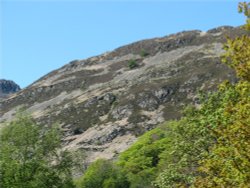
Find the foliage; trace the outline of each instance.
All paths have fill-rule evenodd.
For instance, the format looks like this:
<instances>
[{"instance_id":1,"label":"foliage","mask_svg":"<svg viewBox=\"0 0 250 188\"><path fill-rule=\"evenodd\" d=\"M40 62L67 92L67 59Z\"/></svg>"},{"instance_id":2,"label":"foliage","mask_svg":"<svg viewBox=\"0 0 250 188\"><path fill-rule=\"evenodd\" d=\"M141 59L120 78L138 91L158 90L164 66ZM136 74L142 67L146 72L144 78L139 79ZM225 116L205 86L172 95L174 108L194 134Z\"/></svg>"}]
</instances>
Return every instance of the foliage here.
<instances>
[{"instance_id":1,"label":"foliage","mask_svg":"<svg viewBox=\"0 0 250 188\"><path fill-rule=\"evenodd\" d=\"M80 178L77 182L77 187L82 188L125 188L129 187L129 185L125 175L121 170L121 169L114 164L110 161L102 159L99 159L90 165L86 171L83 177Z\"/></svg>"},{"instance_id":2,"label":"foliage","mask_svg":"<svg viewBox=\"0 0 250 188\"><path fill-rule=\"evenodd\" d=\"M164 130L164 126L160 127L162 128L157 128L144 134L139 140L126 151L121 154L117 163L120 167L121 166L126 173L129 181L131 185L130 187L151 187L151 181L155 178L157 170L156 167L159 161L159 156L165 148L165 143L167 142L166 137L166 131Z\"/></svg>"},{"instance_id":3,"label":"foliage","mask_svg":"<svg viewBox=\"0 0 250 188\"><path fill-rule=\"evenodd\" d=\"M11 122L1 129L0 142L0 187L9 188L45 188L52 187L65 188L74 187L70 170L73 164L70 154L66 151L60 151L60 131L55 127L47 129L36 124L30 117L24 115L20 115L17 119Z\"/></svg>"},{"instance_id":4,"label":"foliage","mask_svg":"<svg viewBox=\"0 0 250 188\"><path fill-rule=\"evenodd\" d=\"M250 83L245 81L241 81L234 86L228 84L226 87L222 86L221 89L225 92L231 92L232 97L228 98L223 111L223 117L229 120L226 124L221 124L221 122L217 120L217 125L212 133L216 139L216 144L212 147L204 158L200 161L200 165L201 165L199 169L202 174L196 181L196 187L249 187L250 177L250 136L249 138L250 132Z\"/></svg>"},{"instance_id":5,"label":"foliage","mask_svg":"<svg viewBox=\"0 0 250 188\"><path fill-rule=\"evenodd\" d=\"M228 39L228 41L226 45L225 46L226 53L224 54L223 59L224 63L225 63L234 69L235 69L236 72L238 77L241 79L248 81L250 81L250 73L249 75L250 69L250 44L250 37L246 35L244 36L238 37L235 39Z\"/></svg>"},{"instance_id":6,"label":"foliage","mask_svg":"<svg viewBox=\"0 0 250 188\"><path fill-rule=\"evenodd\" d=\"M121 166L126 173L131 186L129 187L152 187L153 185L157 187L177 187L183 185L191 185L199 173L197 169L200 160L203 159L204 155L215 142L215 138L210 131L216 126L216 122L219 121L223 124L225 124L230 120L223 117L223 110L225 107L226 100L231 98L231 92L216 92L202 98L203 104L200 109L197 109L190 107L186 109L184 116L181 120L177 121L168 122L153 130L146 133L134 144L126 151L121 154L118 161L118 165Z\"/></svg>"},{"instance_id":7,"label":"foliage","mask_svg":"<svg viewBox=\"0 0 250 188\"><path fill-rule=\"evenodd\" d=\"M243 27L244 28L248 31L248 35L243 35L245 36L238 37L235 39L228 39L227 43L225 44L225 48L226 52L223 57L223 59L224 63L225 63L231 67L236 70L237 76L241 79L245 80L249 82L250 80L250 44L250 36L249 38L250 30L250 1L249 3L243 2L244 3L239 3L239 12L244 14L247 18L246 23Z\"/></svg>"},{"instance_id":8,"label":"foliage","mask_svg":"<svg viewBox=\"0 0 250 188\"><path fill-rule=\"evenodd\" d=\"M191 107L186 109L184 118L179 121L168 122L153 130L146 133L133 145L126 151L121 154L118 163L125 171L132 188L133 187L152 187L152 181L155 187L172 187L182 185L188 185L192 183L199 172L197 170L198 163L202 158L204 154L214 142L215 138L211 135L210 130L214 127L216 122L218 119L225 123L227 120L223 118L222 108L224 107L224 99L230 96L219 93L214 94L210 94L208 98L203 99L204 103L199 110ZM206 127L209 123L210 127ZM217 108L219 110L213 110Z\"/></svg>"},{"instance_id":9,"label":"foliage","mask_svg":"<svg viewBox=\"0 0 250 188\"><path fill-rule=\"evenodd\" d=\"M140 56L143 57L145 57L149 55L149 54L146 50L142 49L140 52Z\"/></svg>"},{"instance_id":10,"label":"foliage","mask_svg":"<svg viewBox=\"0 0 250 188\"><path fill-rule=\"evenodd\" d=\"M236 85L226 84L222 85L220 89L224 92L228 92L231 91L232 95L226 102L226 105L223 111L224 117L231 120L225 125L222 125L218 122L213 134L216 138L217 142L210 150L206 157L200 162L201 166L199 169L204 174L198 178L195 183L196 187L250 187L250 111L250 37L246 35L244 36L229 40L226 46L226 52L224 55L224 62L235 69L240 80ZM239 8L241 12L244 12L247 17L247 21L246 28L250 29L249 14L250 16L250 3L241 3Z\"/></svg>"},{"instance_id":11,"label":"foliage","mask_svg":"<svg viewBox=\"0 0 250 188\"><path fill-rule=\"evenodd\" d=\"M138 65L136 61L132 59L130 61L129 59L128 66L131 70L132 69L137 67Z\"/></svg>"},{"instance_id":12,"label":"foliage","mask_svg":"<svg viewBox=\"0 0 250 188\"><path fill-rule=\"evenodd\" d=\"M228 119L223 117L223 109L226 105L224 103L225 99L229 97L227 93L217 92L219 93L213 93L206 97L202 99L203 103L200 109L190 108L192 107L187 108L183 118L180 121L168 123L169 130L167 130L168 134L169 142L167 146L163 152L160 156L160 161L158 167L161 172L154 183L155 187L165 188L186 186L191 185L194 181L196 176L200 174L197 168L200 160L204 158L205 155L211 146L215 143L216 139L213 135L212 131L216 125L216 121L220 121L222 125L227 123Z\"/></svg>"},{"instance_id":13,"label":"foliage","mask_svg":"<svg viewBox=\"0 0 250 188\"><path fill-rule=\"evenodd\" d=\"M246 30L250 30L250 2L246 3L248 2L240 2L238 8L239 13L244 13L244 14L247 18L246 23L244 27Z\"/></svg>"}]
</instances>

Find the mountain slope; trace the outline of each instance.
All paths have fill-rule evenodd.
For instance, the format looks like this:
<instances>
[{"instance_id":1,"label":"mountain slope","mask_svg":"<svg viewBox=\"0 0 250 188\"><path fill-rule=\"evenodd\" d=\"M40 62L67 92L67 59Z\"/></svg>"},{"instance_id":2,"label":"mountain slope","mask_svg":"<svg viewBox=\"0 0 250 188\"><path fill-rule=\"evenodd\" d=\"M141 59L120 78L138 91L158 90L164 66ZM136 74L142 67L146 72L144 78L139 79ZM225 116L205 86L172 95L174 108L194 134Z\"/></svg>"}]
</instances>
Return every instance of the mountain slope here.
<instances>
[{"instance_id":1,"label":"mountain slope","mask_svg":"<svg viewBox=\"0 0 250 188\"><path fill-rule=\"evenodd\" d=\"M223 52L223 43L226 35L233 37L245 33L240 28L226 27L220 27L206 32L196 31L183 32L161 38L155 38L134 43L104 54L84 60L76 60L46 75L28 87L1 102L0 121L10 120L14 115L18 107L24 107L41 123L49 125L56 122L60 124L65 133L64 142L66 148L76 149L80 148L87 151L88 160L92 161L99 157L112 158L125 149L132 143L144 132L153 128L158 124L170 119L180 118L180 110L188 104L192 103L199 106L197 91L201 88L205 90L214 90L217 84L226 79L235 81L234 72L220 63L220 56Z\"/></svg>"}]
</instances>

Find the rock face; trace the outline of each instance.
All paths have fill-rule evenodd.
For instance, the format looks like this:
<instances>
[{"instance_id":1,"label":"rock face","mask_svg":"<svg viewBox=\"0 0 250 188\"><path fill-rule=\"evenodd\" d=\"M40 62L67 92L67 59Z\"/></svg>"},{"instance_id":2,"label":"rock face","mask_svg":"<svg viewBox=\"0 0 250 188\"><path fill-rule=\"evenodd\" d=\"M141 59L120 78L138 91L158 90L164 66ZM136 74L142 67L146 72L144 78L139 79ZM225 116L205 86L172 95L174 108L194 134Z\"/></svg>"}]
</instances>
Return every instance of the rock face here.
<instances>
[{"instance_id":1,"label":"rock face","mask_svg":"<svg viewBox=\"0 0 250 188\"><path fill-rule=\"evenodd\" d=\"M85 150L88 156L87 160L92 161L99 157L106 158L112 158L127 148L136 140L139 135L165 121L179 118L181 110L188 104L200 105L197 95L197 90L214 90L218 84L227 79L233 82L235 78L233 71L220 63L220 57L223 52L223 44L226 40L226 36L235 37L246 33L239 28L227 27L220 27L206 32L198 31L189 31L154 39L140 41L98 56L83 60L76 60L46 75L28 87L9 98L1 102L0 121L8 121L14 116L17 107L25 107L39 123L49 125L59 122L64 132L64 140L65 148Z\"/></svg>"},{"instance_id":2,"label":"rock face","mask_svg":"<svg viewBox=\"0 0 250 188\"><path fill-rule=\"evenodd\" d=\"M10 94L12 94L18 92L20 90L20 86L18 85L14 82L10 80L0 79L0 98L5 98Z\"/></svg>"}]
</instances>

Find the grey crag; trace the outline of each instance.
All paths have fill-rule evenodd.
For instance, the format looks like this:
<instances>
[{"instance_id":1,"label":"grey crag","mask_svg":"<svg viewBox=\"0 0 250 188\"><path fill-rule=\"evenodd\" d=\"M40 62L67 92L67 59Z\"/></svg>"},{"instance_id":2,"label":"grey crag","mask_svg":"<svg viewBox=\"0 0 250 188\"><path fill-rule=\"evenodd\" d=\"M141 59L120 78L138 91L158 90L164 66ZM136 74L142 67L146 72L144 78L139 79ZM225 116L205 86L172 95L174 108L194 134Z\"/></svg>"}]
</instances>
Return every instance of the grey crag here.
<instances>
[{"instance_id":1,"label":"grey crag","mask_svg":"<svg viewBox=\"0 0 250 188\"><path fill-rule=\"evenodd\" d=\"M18 85L14 82L10 80L0 79L0 99L3 98L5 98L11 94L18 92L20 90L20 86Z\"/></svg>"},{"instance_id":2,"label":"grey crag","mask_svg":"<svg viewBox=\"0 0 250 188\"><path fill-rule=\"evenodd\" d=\"M58 121L64 131L64 143L66 148L75 149L83 149L87 152L88 160L92 161L100 157L105 158L112 158L127 148L144 132L167 120L180 118L180 109L191 103L198 106L199 102L197 95L198 90L214 90L219 83L226 79L235 81L234 72L220 63L220 57L223 52L223 44L226 40L225 36L235 37L244 33L240 28L226 27L221 27L204 32L196 30L179 33L160 38L140 41L85 60L76 60L44 76L25 89L11 97L1 102L0 121L6 121L13 117L18 107L25 107L37 121L49 125Z\"/></svg>"}]
</instances>

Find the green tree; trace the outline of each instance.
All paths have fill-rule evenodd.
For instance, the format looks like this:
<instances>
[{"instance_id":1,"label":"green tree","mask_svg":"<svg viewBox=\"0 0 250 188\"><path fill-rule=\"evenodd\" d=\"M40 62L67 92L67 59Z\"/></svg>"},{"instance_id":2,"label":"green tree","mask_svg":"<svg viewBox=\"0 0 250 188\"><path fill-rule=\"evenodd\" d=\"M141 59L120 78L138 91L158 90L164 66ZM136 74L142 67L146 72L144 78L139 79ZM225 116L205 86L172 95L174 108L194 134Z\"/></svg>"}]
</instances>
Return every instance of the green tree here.
<instances>
[{"instance_id":1,"label":"green tree","mask_svg":"<svg viewBox=\"0 0 250 188\"><path fill-rule=\"evenodd\" d=\"M221 92L225 92L231 95L225 101L225 106L222 110L223 114L223 119L227 119L226 123L221 123L223 122L217 119L215 128L211 132L217 143L212 146L200 161L199 167L200 175L196 180L195 187L249 187L250 177L250 137L249 139L250 131L250 84L244 81L241 81L235 85L227 84L221 86Z\"/></svg>"},{"instance_id":2,"label":"green tree","mask_svg":"<svg viewBox=\"0 0 250 188\"><path fill-rule=\"evenodd\" d=\"M124 173L122 172L120 168L110 161L103 159L99 159L91 164L88 168L84 174L76 183L78 188L128 188L129 184Z\"/></svg>"},{"instance_id":3,"label":"green tree","mask_svg":"<svg viewBox=\"0 0 250 188\"><path fill-rule=\"evenodd\" d=\"M226 101L226 105L223 111L224 117L231 120L226 124L222 126L218 120L216 127L213 132L213 134L216 138L217 142L210 150L205 158L200 162L201 164L200 171L204 174L198 178L197 178L195 186L198 187L240 187L244 188L250 187L250 38L249 35L247 35L233 39L229 39L227 44L225 46L226 52L223 57L225 63L234 68L239 79L239 82L234 85L228 83L221 86L221 92L231 92L231 97ZM250 32L250 3L239 3L239 11L244 13L247 17L247 23L245 27Z\"/></svg>"},{"instance_id":4,"label":"green tree","mask_svg":"<svg viewBox=\"0 0 250 188\"><path fill-rule=\"evenodd\" d=\"M213 93L215 94L210 94L208 98L203 99L203 103L200 109L191 108L187 108L182 119L178 121L169 122L165 125L167 126L166 132L167 132L166 136L168 140L164 150L160 155L160 159L159 163L157 167L159 172L158 176L154 182L154 186L162 188L183 187L189 186L194 182L196 177L199 173L198 168L200 159L203 159L204 155L215 142L215 138L211 132L216 125L216 121L219 120L223 123L226 123L227 120L223 118L222 110L224 105L223 100L226 96L219 93Z\"/></svg>"},{"instance_id":5,"label":"green tree","mask_svg":"<svg viewBox=\"0 0 250 188\"><path fill-rule=\"evenodd\" d=\"M17 119L5 125L0 131L0 187L9 188L70 188L74 187L71 174L71 168L73 164L70 153L61 150L61 143L60 132L56 127L48 128L43 127L37 124L29 117L25 115L19 115Z\"/></svg>"},{"instance_id":6,"label":"green tree","mask_svg":"<svg viewBox=\"0 0 250 188\"><path fill-rule=\"evenodd\" d=\"M125 171L127 176L130 183L130 188L141 188L152 187L151 183L155 178L157 174L157 167L159 160L159 156L163 151L165 149L168 138L166 138L166 132L163 124L162 126L146 133L138 139L138 141L134 144L127 150L121 154L117 163Z\"/></svg>"}]
</instances>

